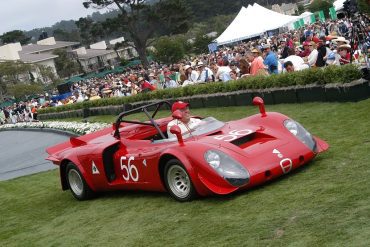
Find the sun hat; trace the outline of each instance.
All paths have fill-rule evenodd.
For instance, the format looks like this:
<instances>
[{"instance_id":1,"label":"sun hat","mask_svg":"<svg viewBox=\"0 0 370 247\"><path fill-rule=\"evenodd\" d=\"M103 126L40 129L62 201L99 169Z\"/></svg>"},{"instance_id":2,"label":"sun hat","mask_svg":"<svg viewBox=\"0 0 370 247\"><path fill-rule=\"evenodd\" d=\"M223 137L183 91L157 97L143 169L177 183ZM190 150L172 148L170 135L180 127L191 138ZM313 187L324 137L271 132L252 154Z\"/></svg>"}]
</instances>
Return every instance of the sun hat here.
<instances>
[{"instance_id":1,"label":"sun hat","mask_svg":"<svg viewBox=\"0 0 370 247\"><path fill-rule=\"evenodd\" d=\"M343 42L347 44L349 44L349 41L347 40L343 37L336 37L338 38L331 40L336 44L338 42Z\"/></svg>"}]
</instances>

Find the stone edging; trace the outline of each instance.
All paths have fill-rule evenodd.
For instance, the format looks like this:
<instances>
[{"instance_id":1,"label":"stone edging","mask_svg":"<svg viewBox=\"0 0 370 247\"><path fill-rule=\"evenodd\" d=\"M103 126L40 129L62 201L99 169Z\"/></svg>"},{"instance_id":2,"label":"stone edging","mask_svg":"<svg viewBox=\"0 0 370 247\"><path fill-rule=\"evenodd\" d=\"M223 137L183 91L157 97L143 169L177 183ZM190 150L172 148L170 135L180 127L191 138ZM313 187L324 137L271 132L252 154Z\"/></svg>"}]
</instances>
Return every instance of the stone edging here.
<instances>
[{"instance_id":1,"label":"stone edging","mask_svg":"<svg viewBox=\"0 0 370 247\"><path fill-rule=\"evenodd\" d=\"M0 129L0 133L2 131L28 131L41 132L45 132L54 133L71 137L77 137L81 135L76 134L76 133L64 130L55 129L47 128L20 128L16 127L18 128Z\"/></svg>"}]
</instances>

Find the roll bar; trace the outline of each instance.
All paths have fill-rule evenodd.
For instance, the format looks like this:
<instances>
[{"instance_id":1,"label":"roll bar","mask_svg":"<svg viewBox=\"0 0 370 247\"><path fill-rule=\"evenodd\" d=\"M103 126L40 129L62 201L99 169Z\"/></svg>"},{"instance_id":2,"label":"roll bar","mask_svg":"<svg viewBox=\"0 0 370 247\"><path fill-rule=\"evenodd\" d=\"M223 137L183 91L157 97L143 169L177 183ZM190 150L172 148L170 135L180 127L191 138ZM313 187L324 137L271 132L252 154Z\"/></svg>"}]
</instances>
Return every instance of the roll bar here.
<instances>
[{"instance_id":1,"label":"roll bar","mask_svg":"<svg viewBox=\"0 0 370 247\"><path fill-rule=\"evenodd\" d=\"M154 126L163 139L167 138L166 137L160 129L158 125L155 121L154 118L158 112L160 108L164 105L167 105L171 110L171 104L167 101L159 101L161 102L157 102L143 106L127 111L120 113L117 118L115 124L115 131L113 136L118 139L120 138L120 134L119 129L121 121L122 122L137 124L145 125ZM138 121L125 120L123 119L124 117L135 113L144 112L148 118L150 122L151 123L147 123ZM149 114L148 109L148 108L154 106L156 106L156 108L152 115Z\"/></svg>"}]
</instances>

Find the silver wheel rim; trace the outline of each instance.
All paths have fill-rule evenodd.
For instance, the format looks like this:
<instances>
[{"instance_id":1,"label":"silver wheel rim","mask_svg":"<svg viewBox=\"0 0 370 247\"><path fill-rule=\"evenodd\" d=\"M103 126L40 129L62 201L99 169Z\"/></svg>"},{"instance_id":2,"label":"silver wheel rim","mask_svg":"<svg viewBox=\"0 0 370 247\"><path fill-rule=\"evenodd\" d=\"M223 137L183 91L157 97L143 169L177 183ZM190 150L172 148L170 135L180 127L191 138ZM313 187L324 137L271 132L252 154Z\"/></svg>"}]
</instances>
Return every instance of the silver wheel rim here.
<instances>
[{"instance_id":1,"label":"silver wheel rim","mask_svg":"<svg viewBox=\"0 0 370 247\"><path fill-rule=\"evenodd\" d=\"M172 165L169 169L167 173L167 178L168 184L171 190L176 197L183 198L187 197L189 195L191 186L190 180L186 172L182 167L177 165Z\"/></svg>"},{"instance_id":2,"label":"silver wheel rim","mask_svg":"<svg viewBox=\"0 0 370 247\"><path fill-rule=\"evenodd\" d=\"M75 169L70 169L68 173L68 179L71 190L78 196L81 196L83 192L83 183L82 179L80 175Z\"/></svg>"}]
</instances>

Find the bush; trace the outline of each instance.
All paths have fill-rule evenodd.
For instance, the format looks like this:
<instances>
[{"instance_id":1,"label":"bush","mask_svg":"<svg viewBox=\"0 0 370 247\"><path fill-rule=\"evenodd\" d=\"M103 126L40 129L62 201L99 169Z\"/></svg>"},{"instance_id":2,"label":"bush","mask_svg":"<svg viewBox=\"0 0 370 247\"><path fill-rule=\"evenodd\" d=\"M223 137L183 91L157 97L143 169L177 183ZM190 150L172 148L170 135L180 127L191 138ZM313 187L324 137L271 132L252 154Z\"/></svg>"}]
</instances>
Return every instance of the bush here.
<instances>
[{"instance_id":1,"label":"bush","mask_svg":"<svg viewBox=\"0 0 370 247\"><path fill-rule=\"evenodd\" d=\"M231 92L250 89L264 89L271 88L310 85L312 84L321 85L332 83L347 83L361 78L362 74L356 65L346 65L344 66L330 66L323 69L312 69L300 71L293 73L289 73L267 76L269 77L261 76L251 77L225 83L221 82L214 82L206 84L188 86L184 87L159 90L148 93L138 94L130 97L112 98L106 98L93 101L89 101L62 106L46 108L39 111L39 113L61 112L71 110L75 110L85 108L127 104L141 101L158 100L198 95Z\"/></svg>"}]
</instances>

